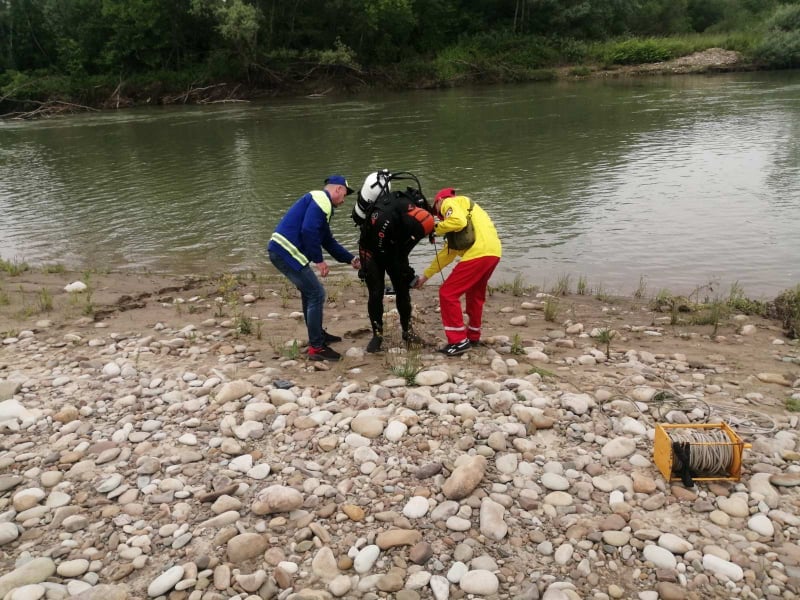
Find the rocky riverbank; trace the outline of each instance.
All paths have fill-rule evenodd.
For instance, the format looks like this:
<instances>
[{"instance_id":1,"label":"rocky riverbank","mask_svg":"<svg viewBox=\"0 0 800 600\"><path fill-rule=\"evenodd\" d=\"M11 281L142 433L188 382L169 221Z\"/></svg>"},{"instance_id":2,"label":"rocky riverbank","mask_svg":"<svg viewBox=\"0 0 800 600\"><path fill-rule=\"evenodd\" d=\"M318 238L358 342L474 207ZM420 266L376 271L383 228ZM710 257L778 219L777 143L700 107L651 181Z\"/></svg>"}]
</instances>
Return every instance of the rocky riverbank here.
<instances>
[{"instance_id":1,"label":"rocky riverbank","mask_svg":"<svg viewBox=\"0 0 800 600\"><path fill-rule=\"evenodd\" d=\"M713 328L673 319L632 298L561 296L552 322L553 297L501 285L488 300L483 346L450 360L433 351L442 342L435 285L414 293L416 324L427 345L407 352L397 344L385 354L366 355L366 291L350 276L327 282L326 328L345 339L334 346L347 355L341 363L308 363L301 350L304 333L297 295L278 278L175 279L143 275L93 275L86 291L62 291L77 275L25 273L0 279L0 482L0 598L169 598L173 600L374 598L636 599L793 598L800 594L800 457L796 416L785 408L800 402L800 346L784 337L778 323L734 314ZM653 461L654 424L727 418L748 444L739 482L667 482Z\"/></svg>"}]
</instances>

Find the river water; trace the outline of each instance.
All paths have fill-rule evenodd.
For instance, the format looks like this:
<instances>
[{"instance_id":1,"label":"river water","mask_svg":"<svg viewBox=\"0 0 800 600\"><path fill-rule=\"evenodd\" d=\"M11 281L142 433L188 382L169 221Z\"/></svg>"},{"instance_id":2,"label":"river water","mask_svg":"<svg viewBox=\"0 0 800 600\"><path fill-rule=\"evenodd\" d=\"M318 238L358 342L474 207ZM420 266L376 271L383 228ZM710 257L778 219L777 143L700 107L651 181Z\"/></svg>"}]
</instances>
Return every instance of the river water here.
<instances>
[{"instance_id":1,"label":"river water","mask_svg":"<svg viewBox=\"0 0 800 600\"><path fill-rule=\"evenodd\" d=\"M723 293L735 281L752 297L768 297L800 281L800 72L786 72L510 85L337 98L307 98L250 103L139 109L88 114L39 122L0 122L0 258L32 264L59 263L73 269L144 270L173 273L215 273L232 270L272 270L262 250L282 212L303 192L321 187L324 176L341 171L358 188L367 173L381 167L416 173L430 199L440 187L451 186L477 200L494 219L504 244L504 257L493 280L497 284L520 275L529 283L547 288L566 275L586 278L591 289L630 294L644 277L649 293L665 288L680 294L709 283ZM348 204L332 221L337 238L352 249L357 239ZM426 242L413 251L413 264L425 267L434 251Z\"/></svg>"}]
</instances>

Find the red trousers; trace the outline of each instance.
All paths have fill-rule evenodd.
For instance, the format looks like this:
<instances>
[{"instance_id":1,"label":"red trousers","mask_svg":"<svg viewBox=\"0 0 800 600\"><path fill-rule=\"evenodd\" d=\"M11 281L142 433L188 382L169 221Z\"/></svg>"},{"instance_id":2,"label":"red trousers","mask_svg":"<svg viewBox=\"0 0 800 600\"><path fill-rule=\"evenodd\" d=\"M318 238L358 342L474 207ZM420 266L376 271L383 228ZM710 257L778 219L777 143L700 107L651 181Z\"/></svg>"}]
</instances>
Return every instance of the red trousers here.
<instances>
[{"instance_id":1,"label":"red trousers","mask_svg":"<svg viewBox=\"0 0 800 600\"><path fill-rule=\"evenodd\" d=\"M500 259L494 256L486 256L458 263L439 289L439 294L441 317L448 343L457 343L467 339L471 341L479 341L481 333L482 314L489 280ZM461 295L466 295L466 310L469 325L465 326L460 299Z\"/></svg>"}]
</instances>

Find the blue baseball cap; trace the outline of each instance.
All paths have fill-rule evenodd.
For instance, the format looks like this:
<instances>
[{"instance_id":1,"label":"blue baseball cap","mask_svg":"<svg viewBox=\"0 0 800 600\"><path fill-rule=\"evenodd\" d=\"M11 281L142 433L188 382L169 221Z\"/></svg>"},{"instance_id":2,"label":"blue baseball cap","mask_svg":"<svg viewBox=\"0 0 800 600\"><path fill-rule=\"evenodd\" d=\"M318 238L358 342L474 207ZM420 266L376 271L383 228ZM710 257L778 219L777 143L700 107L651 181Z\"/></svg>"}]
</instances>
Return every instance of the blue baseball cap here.
<instances>
[{"instance_id":1,"label":"blue baseball cap","mask_svg":"<svg viewBox=\"0 0 800 600\"><path fill-rule=\"evenodd\" d=\"M341 185L346 187L347 191L346 196L355 192L348 184L345 177L342 175L337 174L329 176L325 180L325 184Z\"/></svg>"}]
</instances>

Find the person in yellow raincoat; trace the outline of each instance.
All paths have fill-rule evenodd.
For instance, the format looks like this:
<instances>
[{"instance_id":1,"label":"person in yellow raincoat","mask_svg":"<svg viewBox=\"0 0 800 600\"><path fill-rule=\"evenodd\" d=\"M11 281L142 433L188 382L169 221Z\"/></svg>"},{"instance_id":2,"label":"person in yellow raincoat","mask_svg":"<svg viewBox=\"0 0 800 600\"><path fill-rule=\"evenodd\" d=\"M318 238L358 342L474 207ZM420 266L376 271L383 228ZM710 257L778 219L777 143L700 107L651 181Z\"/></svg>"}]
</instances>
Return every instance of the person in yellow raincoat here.
<instances>
[{"instance_id":1,"label":"person in yellow raincoat","mask_svg":"<svg viewBox=\"0 0 800 600\"><path fill-rule=\"evenodd\" d=\"M453 188L444 188L435 195L434 210L440 220L435 226L434 235L447 237L444 246L418 280L415 288L420 289L429 278L439 272L458 256L461 259L439 289L441 316L448 344L439 350L447 356L456 356L466 352L480 341L483 309L489 280L502 255L501 243L494 225L487 213L467 196L457 195ZM450 246L464 246L452 238L452 234L465 230L470 219L474 230L474 240L469 247L456 250ZM464 322L460 297L465 295L468 324Z\"/></svg>"}]
</instances>

